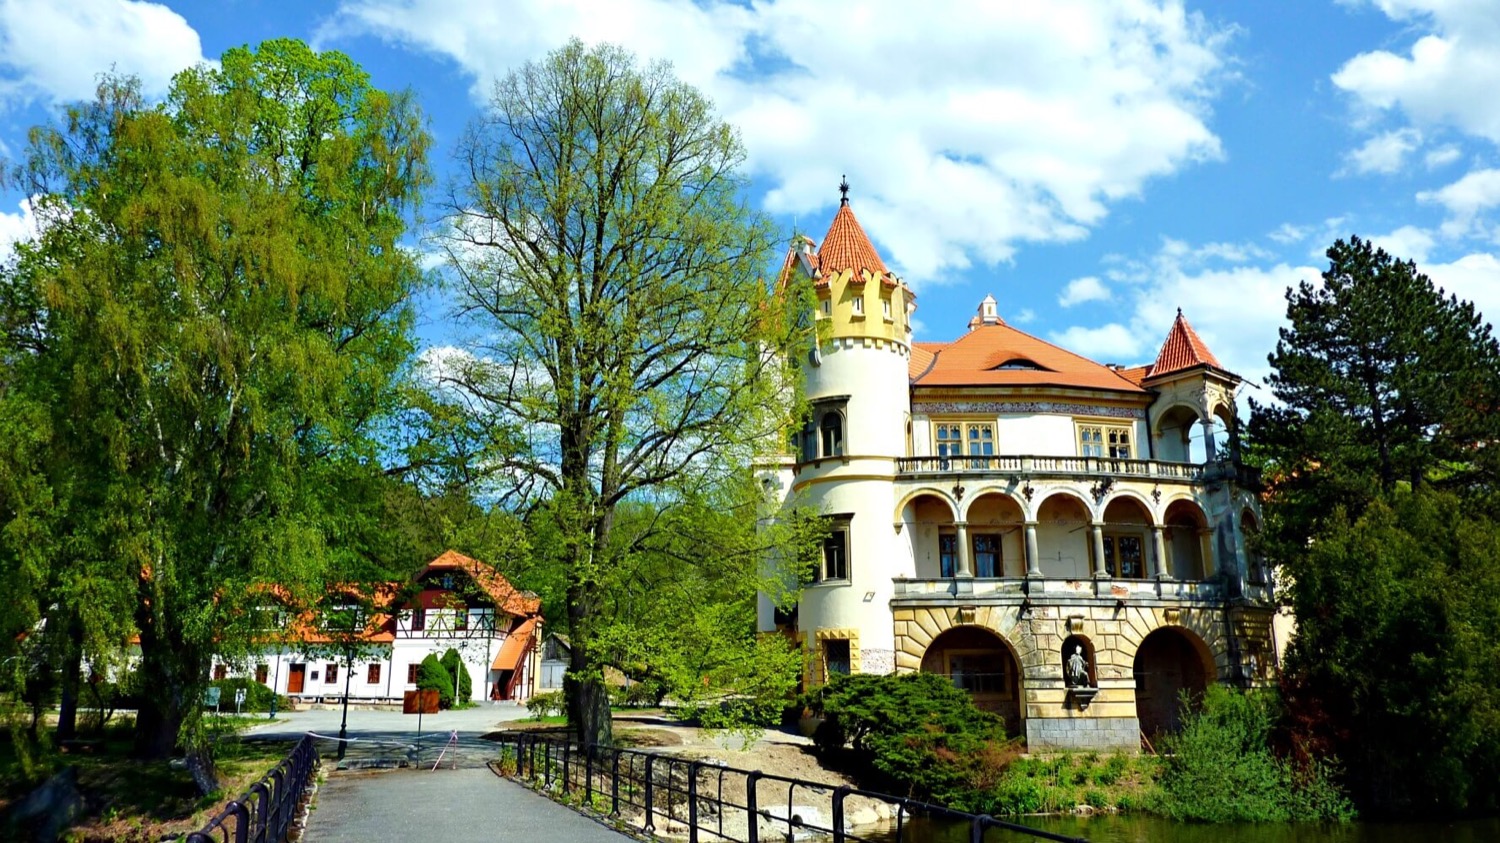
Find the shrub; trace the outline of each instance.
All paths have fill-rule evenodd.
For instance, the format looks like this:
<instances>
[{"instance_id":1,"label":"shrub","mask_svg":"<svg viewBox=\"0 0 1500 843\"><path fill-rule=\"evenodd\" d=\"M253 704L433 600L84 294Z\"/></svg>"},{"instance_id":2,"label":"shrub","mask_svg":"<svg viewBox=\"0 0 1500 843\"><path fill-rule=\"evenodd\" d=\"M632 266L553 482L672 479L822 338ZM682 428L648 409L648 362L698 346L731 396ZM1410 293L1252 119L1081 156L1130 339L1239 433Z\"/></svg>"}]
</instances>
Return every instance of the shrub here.
<instances>
[{"instance_id":1,"label":"shrub","mask_svg":"<svg viewBox=\"0 0 1500 843\"><path fill-rule=\"evenodd\" d=\"M561 690L535 694L527 700L526 707L534 719L540 720L548 716L560 715L564 713L565 707L565 697Z\"/></svg>"},{"instance_id":2,"label":"shrub","mask_svg":"<svg viewBox=\"0 0 1500 843\"><path fill-rule=\"evenodd\" d=\"M240 710L244 712L266 712L270 710L272 700L277 697L270 688L247 677L234 677L210 681L209 686L220 688L220 697L219 710L225 712L235 712L235 692L243 688L246 692L246 699ZM286 711L290 702L287 698L281 697L276 699L278 708Z\"/></svg>"},{"instance_id":3,"label":"shrub","mask_svg":"<svg viewBox=\"0 0 1500 843\"><path fill-rule=\"evenodd\" d=\"M451 708L453 704L453 677L443 665L435 654L430 654L419 664L417 686L418 690L436 690L439 696L439 707L443 709Z\"/></svg>"},{"instance_id":4,"label":"shrub","mask_svg":"<svg viewBox=\"0 0 1500 843\"><path fill-rule=\"evenodd\" d=\"M941 676L920 673L897 675L843 675L804 698L805 705L826 718L814 736L815 744L825 753L837 751L847 743L862 763L875 771L880 780L876 785L949 804L967 803L975 797L971 783L975 777L988 777L982 750L1007 742L1002 721L994 714L976 709L969 695Z\"/></svg>"},{"instance_id":5,"label":"shrub","mask_svg":"<svg viewBox=\"0 0 1500 843\"><path fill-rule=\"evenodd\" d=\"M450 697L453 693L452 680L455 674L458 678L458 696L454 704L465 705L473 699L473 693L471 676L458 651L450 647L443 655L441 659L441 664L448 673L450 681L449 689Z\"/></svg>"},{"instance_id":6,"label":"shrub","mask_svg":"<svg viewBox=\"0 0 1500 843\"><path fill-rule=\"evenodd\" d=\"M1185 706L1182 732L1163 741L1165 755L1157 809L1173 819L1211 822L1313 820L1347 820L1353 817L1353 808L1322 767L1315 767L1301 776L1295 775L1291 766L1273 755L1269 747L1270 732L1277 716L1278 703L1274 695L1263 693L1241 693L1219 686L1211 686L1203 697L1201 709L1194 713Z\"/></svg>"}]
</instances>

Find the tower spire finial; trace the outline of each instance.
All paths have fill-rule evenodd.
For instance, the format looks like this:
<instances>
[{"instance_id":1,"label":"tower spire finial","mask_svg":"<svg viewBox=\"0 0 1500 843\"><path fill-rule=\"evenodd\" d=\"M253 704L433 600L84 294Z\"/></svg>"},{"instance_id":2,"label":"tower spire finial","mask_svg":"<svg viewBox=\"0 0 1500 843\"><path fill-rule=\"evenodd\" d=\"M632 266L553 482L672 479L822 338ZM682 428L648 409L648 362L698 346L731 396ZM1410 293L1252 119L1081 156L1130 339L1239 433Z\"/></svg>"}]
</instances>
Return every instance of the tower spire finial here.
<instances>
[{"instance_id":1,"label":"tower spire finial","mask_svg":"<svg viewBox=\"0 0 1500 843\"><path fill-rule=\"evenodd\" d=\"M841 194L841 198L840 202L841 206L848 204L848 196L849 186L846 175L842 175L839 189Z\"/></svg>"}]
</instances>

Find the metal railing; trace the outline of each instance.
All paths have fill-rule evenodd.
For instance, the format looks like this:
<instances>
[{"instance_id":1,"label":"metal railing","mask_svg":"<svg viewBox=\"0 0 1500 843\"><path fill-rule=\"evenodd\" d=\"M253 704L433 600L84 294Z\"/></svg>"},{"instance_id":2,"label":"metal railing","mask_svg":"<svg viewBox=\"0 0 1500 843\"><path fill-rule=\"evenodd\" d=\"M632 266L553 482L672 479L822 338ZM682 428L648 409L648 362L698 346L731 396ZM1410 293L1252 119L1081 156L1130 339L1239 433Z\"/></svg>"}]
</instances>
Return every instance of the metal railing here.
<instances>
[{"instance_id":1,"label":"metal railing","mask_svg":"<svg viewBox=\"0 0 1500 843\"><path fill-rule=\"evenodd\" d=\"M230 801L200 830L186 836L187 843L211 843L216 840L226 843L284 843L288 838L296 812L311 781L319 759L311 736L304 736L278 765L237 800Z\"/></svg>"},{"instance_id":2,"label":"metal railing","mask_svg":"<svg viewBox=\"0 0 1500 843\"><path fill-rule=\"evenodd\" d=\"M913 820L966 825L970 843L993 841L1026 838L1077 843L1088 841L933 804L845 786L828 785L639 750L599 748L587 753L563 739L520 733L502 741L502 764L511 766L507 773L608 816L629 822L648 835L686 836L688 843L780 843L815 835L831 837L834 843L911 843ZM863 834L850 830L850 807L873 818L872 805L885 805L888 819L877 827L859 826Z\"/></svg>"}]
</instances>

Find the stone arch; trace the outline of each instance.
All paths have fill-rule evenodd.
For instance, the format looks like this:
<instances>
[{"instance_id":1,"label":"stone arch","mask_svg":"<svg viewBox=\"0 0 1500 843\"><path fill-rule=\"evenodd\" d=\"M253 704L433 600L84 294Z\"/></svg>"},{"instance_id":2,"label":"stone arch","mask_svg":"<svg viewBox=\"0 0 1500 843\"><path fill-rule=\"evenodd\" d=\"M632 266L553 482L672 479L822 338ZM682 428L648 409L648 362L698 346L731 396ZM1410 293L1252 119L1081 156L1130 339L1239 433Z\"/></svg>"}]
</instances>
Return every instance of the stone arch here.
<instances>
[{"instance_id":1,"label":"stone arch","mask_svg":"<svg viewBox=\"0 0 1500 843\"><path fill-rule=\"evenodd\" d=\"M1005 721L1007 733L1013 735L1023 734L1025 701L1022 661L1009 641L995 630L975 624L962 624L949 627L933 637L923 652L920 667L921 672L947 676L958 687L970 693L977 707L996 713Z\"/></svg>"},{"instance_id":2,"label":"stone arch","mask_svg":"<svg viewBox=\"0 0 1500 843\"><path fill-rule=\"evenodd\" d=\"M1209 539L1209 522L1201 506L1194 500L1181 496L1171 501L1165 509L1163 515L1164 530L1163 535L1166 547L1167 571L1173 578L1192 581L1205 579L1213 569Z\"/></svg>"},{"instance_id":3,"label":"stone arch","mask_svg":"<svg viewBox=\"0 0 1500 843\"><path fill-rule=\"evenodd\" d=\"M957 520L957 514L959 510L959 506L948 493L940 489L924 487L912 491L903 496L894 508L894 521L899 524L903 522L903 517L906 507L920 497L927 496L939 499L948 507L950 520Z\"/></svg>"},{"instance_id":4,"label":"stone arch","mask_svg":"<svg viewBox=\"0 0 1500 843\"><path fill-rule=\"evenodd\" d=\"M1192 438L1195 432L1201 437L1200 425L1203 414L1198 406L1178 400L1156 415L1151 433L1156 443L1155 453L1157 458L1164 461L1192 462Z\"/></svg>"},{"instance_id":5,"label":"stone arch","mask_svg":"<svg viewBox=\"0 0 1500 843\"><path fill-rule=\"evenodd\" d=\"M902 538L910 546L914 577L920 579L934 579L953 576L956 572L957 554L955 519L956 506L952 499L938 490L922 489L906 495L896 509L896 523L900 529Z\"/></svg>"},{"instance_id":6,"label":"stone arch","mask_svg":"<svg viewBox=\"0 0 1500 843\"><path fill-rule=\"evenodd\" d=\"M1145 579L1153 568L1153 527L1156 523L1151 507L1143 498L1129 492L1118 492L1106 502L1102 512L1104 558L1102 567L1110 577L1121 579Z\"/></svg>"},{"instance_id":7,"label":"stone arch","mask_svg":"<svg viewBox=\"0 0 1500 843\"><path fill-rule=\"evenodd\" d=\"M1131 501L1139 505L1146 518L1144 523L1148 526L1154 526L1161 523L1158 516L1155 503L1146 495L1134 489L1124 489L1116 488L1105 501L1101 511L1107 524L1110 508L1118 501Z\"/></svg>"},{"instance_id":8,"label":"stone arch","mask_svg":"<svg viewBox=\"0 0 1500 843\"><path fill-rule=\"evenodd\" d=\"M1026 568L1024 527L1026 516L1022 504L1002 489L990 487L971 497L963 510L966 538L969 543L974 575L981 578L989 577L1024 576Z\"/></svg>"},{"instance_id":9,"label":"stone arch","mask_svg":"<svg viewBox=\"0 0 1500 843\"><path fill-rule=\"evenodd\" d=\"M1164 626L1156 629L1144 637L1136 648L1132 661L1132 671L1135 683L1136 711L1142 732L1153 742L1159 735L1174 733L1180 729L1182 696L1186 694L1189 706L1200 699L1208 684L1216 679L1214 656L1203 638L1190 629L1180 626Z\"/></svg>"},{"instance_id":10,"label":"stone arch","mask_svg":"<svg viewBox=\"0 0 1500 843\"><path fill-rule=\"evenodd\" d=\"M1084 497L1068 489L1058 489L1048 493L1038 502L1034 511L1037 524L1037 563L1044 577L1081 580L1093 578L1090 526L1097 516Z\"/></svg>"}]
</instances>

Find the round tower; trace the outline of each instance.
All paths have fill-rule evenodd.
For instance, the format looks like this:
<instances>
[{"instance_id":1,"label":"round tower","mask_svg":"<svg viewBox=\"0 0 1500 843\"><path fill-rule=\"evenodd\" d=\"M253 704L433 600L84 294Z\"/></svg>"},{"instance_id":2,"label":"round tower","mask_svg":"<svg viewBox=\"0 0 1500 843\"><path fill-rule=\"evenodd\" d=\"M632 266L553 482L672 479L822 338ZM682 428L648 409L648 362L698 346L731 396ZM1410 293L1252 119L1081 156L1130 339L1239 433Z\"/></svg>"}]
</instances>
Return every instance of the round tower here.
<instances>
[{"instance_id":1,"label":"round tower","mask_svg":"<svg viewBox=\"0 0 1500 843\"><path fill-rule=\"evenodd\" d=\"M811 657L810 680L820 683L833 671L884 673L894 670L894 640L890 609L894 577L915 575L910 554L900 554L893 517L897 461L909 454L911 315L916 306L911 292L884 264L849 207L845 183L840 206L820 245L802 237L788 256L785 283L812 285L817 339L803 366L805 394L811 411L799 439L790 489L798 501L814 507L828 519L830 530L813 583L803 590L796 622Z\"/></svg>"}]
</instances>

